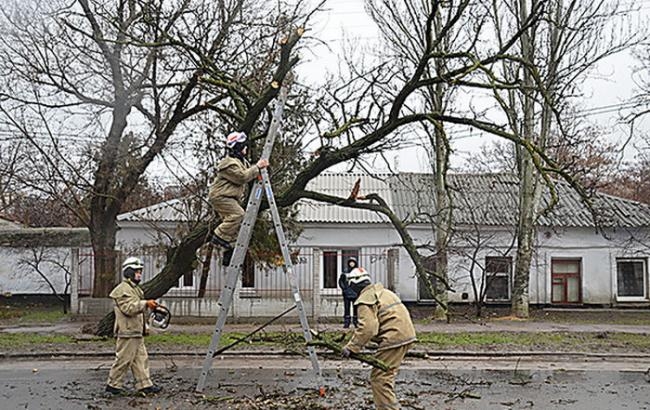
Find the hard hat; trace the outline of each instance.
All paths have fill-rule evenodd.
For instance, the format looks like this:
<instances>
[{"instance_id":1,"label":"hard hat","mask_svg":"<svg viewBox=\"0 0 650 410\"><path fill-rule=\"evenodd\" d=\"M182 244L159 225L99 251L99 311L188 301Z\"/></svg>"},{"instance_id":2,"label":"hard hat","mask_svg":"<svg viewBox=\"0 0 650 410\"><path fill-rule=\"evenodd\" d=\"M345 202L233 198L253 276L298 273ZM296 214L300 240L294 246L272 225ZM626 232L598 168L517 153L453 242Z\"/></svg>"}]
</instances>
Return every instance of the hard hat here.
<instances>
[{"instance_id":1,"label":"hard hat","mask_svg":"<svg viewBox=\"0 0 650 410\"><path fill-rule=\"evenodd\" d=\"M364 281L371 281L370 275L369 274L365 269L361 267L357 267L347 274L347 277L349 284L355 284L360 283Z\"/></svg>"},{"instance_id":2,"label":"hard hat","mask_svg":"<svg viewBox=\"0 0 650 410\"><path fill-rule=\"evenodd\" d=\"M144 264L143 264L142 260L136 257L129 257L123 262L122 267L122 271L124 272L128 269L136 270L140 270L144 268Z\"/></svg>"},{"instance_id":3,"label":"hard hat","mask_svg":"<svg viewBox=\"0 0 650 410\"><path fill-rule=\"evenodd\" d=\"M226 145L228 149L234 150L238 147L243 147L247 140L247 135L243 132L231 132L226 138Z\"/></svg>"}]
</instances>

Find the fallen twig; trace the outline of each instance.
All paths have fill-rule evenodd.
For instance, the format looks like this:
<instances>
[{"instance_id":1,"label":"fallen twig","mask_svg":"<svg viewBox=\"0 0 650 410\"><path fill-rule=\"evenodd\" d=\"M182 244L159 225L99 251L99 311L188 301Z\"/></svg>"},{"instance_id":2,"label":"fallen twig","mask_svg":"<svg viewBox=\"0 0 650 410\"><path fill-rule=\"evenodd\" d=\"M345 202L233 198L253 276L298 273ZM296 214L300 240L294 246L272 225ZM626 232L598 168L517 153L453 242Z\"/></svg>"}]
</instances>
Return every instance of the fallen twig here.
<instances>
[{"instance_id":1,"label":"fallen twig","mask_svg":"<svg viewBox=\"0 0 650 410\"><path fill-rule=\"evenodd\" d=\"M296 308L297 305L293 305L292 307L286 310L280 314L272 318L251 332L236 340L228 345L222 347L215 351L212 356L214 357L233 347L238 344L247 340L256 333L263 329L272 323L276 320L282 317Z\"/></svg>"},{"instance_id":2,"label":"fallen twig","mask_svg":"<svg viewBox=\"0 0 650 410\"><path fill-rule=\"evenodd\" d=\"M445 400L445 404L452 401L458 398L465 399L463 398L481 399L481 396L477 394L473 393L468 389L464 389L457 393L455 393L451 394L449 398Z\"/></svg>"},{"instance_id":3,"label":"fallen twig","mask_svg":"<svg viewBox=\"0 0 650 410\"><path fill-rule=\"evenodd\" d=\"M203 401L209 403L214 404L226 401L230 401L234 399L234 397L230 396L208 396L204 395L202 398Z\"/></svg>"}]
</instances>

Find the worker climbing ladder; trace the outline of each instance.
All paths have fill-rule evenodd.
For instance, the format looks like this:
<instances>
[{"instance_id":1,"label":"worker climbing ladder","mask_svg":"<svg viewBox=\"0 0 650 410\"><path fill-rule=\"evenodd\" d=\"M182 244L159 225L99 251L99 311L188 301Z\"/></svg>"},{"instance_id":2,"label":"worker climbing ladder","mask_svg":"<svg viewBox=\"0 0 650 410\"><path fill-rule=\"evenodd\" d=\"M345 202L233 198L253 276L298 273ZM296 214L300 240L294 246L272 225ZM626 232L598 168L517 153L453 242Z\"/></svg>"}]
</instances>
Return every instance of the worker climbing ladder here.
<instances>
[{"instance_id":1,"label":"worker climbing ladder","mask_svg":"<svg viewBox=\"0 0 650 410\"><path fill-rule=\"evenodd\" d=\"M211 369L214 356L218 353L217 349L230 307L233 301L233 296L247 251L264 193L267 199L272 216L276 233L284 261L284 270L290 285L295 305L283 313L281 316L297 308L304 337L306 342L312 341L312 337L304 307L297 283L286 239L272 189L267 169L261 169L261 178L257 180L251 191L243 220L240 228L232 257L229 265L226 269L226 282L218 303L219 311L215 329L211 341L196 388L196 392L202 392L205 386L208 373ZM268 159L271 153L283 114L288 92L288 87L285 83L281 88L268 134L266 139L261 158ZM316 379L320 381L322 375L314 347L307 346L308 352Z\"/></svg>"}]
</instances>

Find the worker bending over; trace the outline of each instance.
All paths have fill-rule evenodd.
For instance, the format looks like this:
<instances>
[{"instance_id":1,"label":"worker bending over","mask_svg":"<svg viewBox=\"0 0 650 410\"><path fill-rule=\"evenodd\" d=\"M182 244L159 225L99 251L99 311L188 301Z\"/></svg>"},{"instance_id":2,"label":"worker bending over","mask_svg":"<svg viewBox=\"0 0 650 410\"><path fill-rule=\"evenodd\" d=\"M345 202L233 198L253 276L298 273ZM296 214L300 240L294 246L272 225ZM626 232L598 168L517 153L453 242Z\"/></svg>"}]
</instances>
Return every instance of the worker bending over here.
<instances>
[{"instance_id":1,"label":"worker bending over","mask_svg":"<svg viewBox=\"0 0 650 410\"><path fill-rule=\"evenodd\" d=\"M354 268L347 276L350 287L358 294L354 304L357 309L358 325L351 339L342 350L343 357L349 357L351 352L358 353L371 341L378 344L378 348L375 357L388 365L390 370L386 371L376 368L372 369L370 379L374 403L377 410L391 410L401 408L394 392L394 382L400 365L409 349L416 340L416 333L409 312L395 293L383 287L381 283L372 284L369 273L362 267Z\"/></svg>"}]
</instances>

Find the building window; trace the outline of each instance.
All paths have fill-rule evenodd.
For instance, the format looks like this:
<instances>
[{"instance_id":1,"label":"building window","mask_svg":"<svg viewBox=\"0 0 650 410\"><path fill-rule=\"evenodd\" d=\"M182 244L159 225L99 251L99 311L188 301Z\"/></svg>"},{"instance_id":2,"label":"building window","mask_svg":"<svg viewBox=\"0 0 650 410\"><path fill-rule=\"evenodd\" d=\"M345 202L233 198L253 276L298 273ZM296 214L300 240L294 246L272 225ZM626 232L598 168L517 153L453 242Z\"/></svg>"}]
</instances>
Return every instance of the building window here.
<instances>
[{"instance_id":1,"label":"building window","mask_svg":"<svg viewBox=\"0 0 650 410\"><path fill-rule=\"evenodd\" d=\"M646 261L643 259L617 259L617 295L619 299L631 298L632 299L644 299L647 297L646 290Z\"/></svg>"},{"instance_id":2,"label":"building window","mask_svg":"<svg viewBox=\"0 0 650 410\"><path fill-rule=\"evenodd\" d=\"M491 257L487 256L485 260L485 299L488 301L509 301L511 297L512 257Z\"/></svg>"},{"instance_id":3,"label":"building window","mask_svg":"<svg viewBox=\"0 0 650 410\"><path fill-rule=\"evenodd\" d=\"M553 303L562 304L581 303L581 259L553 259L551 262L551 273L552 281L551 302Z\"/></svg>"},{"instance_id":4,"label":"building window","mask_svg":"<svg viewBox=\"0 0 650 410\"><path fill-rule=\"evenodd\" d=\"M351 257L356 258L360 267L361 265L359 259L359 249L339 249L335 250L329 250L323 251L323 289L338 289L338 279L341 273L346 272L348 269L345 261Z\"/></svg>"},{"instance_id":5,"label":"building window","mask_svg":"<svg viewBox=\"0 0 650 410\"><path fill-rule=\"evenodd\" d=\"M247 250L242 268L242 288L255 288L255 264L248 251Z\"/></svg>"},{"instance_id":6,"label":"building window","mask_svg":"<svg viewBox=\"0 0 650 410\"><path fill-rule=\"evenodd\" d=\"M186 273L185 273L182 278L182 286L185 287L190 287L194 286L194 271L190 271Z\"/></svg>"},{"instance_id":7,"label":"building window","mask_svg":"<svg viewBox=\"0 0 650 410\"><path fill-rule=\"evenodd\" d=\"M426 303L434 301L434 294L437 284L437 280L435 275L437 268L437 259L435 255L431 255L423 258L423 268L426 270L425 277L418 276L418 301Z\"/></svg>"}]
</instances>

